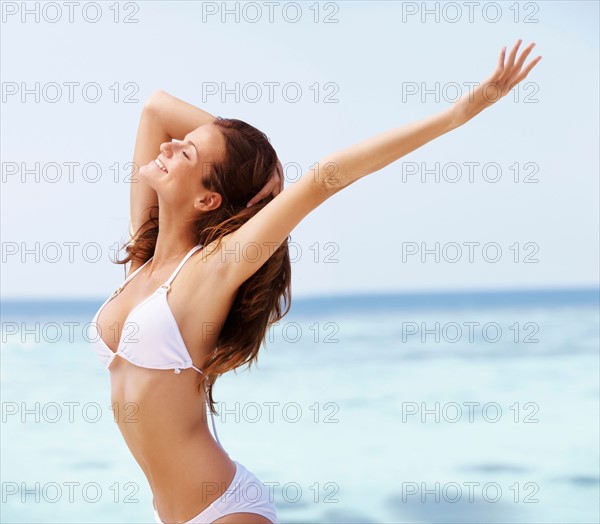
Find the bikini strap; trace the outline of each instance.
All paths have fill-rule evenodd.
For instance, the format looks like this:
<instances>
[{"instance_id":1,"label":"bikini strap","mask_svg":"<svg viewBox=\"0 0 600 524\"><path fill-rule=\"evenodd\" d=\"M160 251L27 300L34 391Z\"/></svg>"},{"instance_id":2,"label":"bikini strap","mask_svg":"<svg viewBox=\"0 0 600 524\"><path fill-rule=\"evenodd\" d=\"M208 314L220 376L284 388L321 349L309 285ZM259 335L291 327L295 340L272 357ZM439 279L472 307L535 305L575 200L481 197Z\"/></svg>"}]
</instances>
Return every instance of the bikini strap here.
<instances>
[{"instance_id":1,"label":"bikini strap","mask_svg":"<svg viewBox=\"0 0 600 524\"><path fill-rule=\"evenodd\" d=\"M212 410L210 408L208 393L208 389L205 384L204 390L205 389L205 402L211 417L211 421L214 435L216 440L221 448L224 449L218 437L217 431ZM192 365L191 367L200 373L206 381L206 377L203 371L196 367L197 366Z\"/></svg>"},{"instance_id":2,"label":"bikini strap","mask_svg":"<svg viewBox=\"0 0 600 524\"><path fill-rule=\"evenodd\" d=\"M153 257L151 257L137 269L127 277L121 285L117 290L115 290L114 294L119 294L130 280L147 264L151 261Z\"/></svg>"},{"instance_id":3,"label":"bikini strap","mask_svg":"<svg viewBox=\"0 0 600 524\"><path fill-rule=\"evenodd\" d=\"M210 410L210 406L207 397L206 401L206 405L210 412L212 426L214 435L216 440L221 448L224 449L220 441L218 436L216 427L214 417L212 410Z\"/></svg>"},{"instance_id":4,"label":"bikini strap","mask_svg":"<svg viewBox=\"0 0 600 524\"><path fill-rule=\"evenodd\" d=\"M184 258L169 278L161 287L169 289L171 284L178 273L183 266L192 255L198 250L202 248L202 244L200 244L193 247Z\"/></svg>"}]
</instances>

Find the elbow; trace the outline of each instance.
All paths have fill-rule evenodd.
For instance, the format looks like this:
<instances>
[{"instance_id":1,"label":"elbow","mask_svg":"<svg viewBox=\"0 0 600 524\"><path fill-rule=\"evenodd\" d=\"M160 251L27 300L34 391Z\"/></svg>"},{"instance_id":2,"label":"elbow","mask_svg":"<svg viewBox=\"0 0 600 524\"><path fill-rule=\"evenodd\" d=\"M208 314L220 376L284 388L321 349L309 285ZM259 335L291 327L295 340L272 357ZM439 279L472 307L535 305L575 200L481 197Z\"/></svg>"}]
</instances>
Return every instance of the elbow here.
<instances>
[{"instance_id":1,"label":"elbow","mask_svg":"<svg viewBox=\"0 0 600 524\"><path fill-rule=\"evenodd\" d=\"M308 209L307 213L314 209L324 202L335 192L327 182L321 177L317 176L318 171L310 170L305 173L293 186L298 186L298 189L303 192L302 202Z\"/></svg>"},{"instance_id":2,"label":"elbow","mask_svg":"<svg viewBox=\"0 0 600 524\"><path fill-rule=\"evenodd\" d=\"M320 190L329 195L335 194L347 185L345 175L340 166L340 163L331 158L326 158L317 164L317 178L320 183Z\"/></svg>"},{"instance_id":3,"label":"elbow","mask_svg":"<svg viewBox=\"0 0 600 524\"><path fill-rule=\"evenodd\" d=\"M158 89L152 92L152 93L148 98L149 101L159 99L167 95L166 91L165 91L161 89Z\"/></svg>"},{"instance_id":4,"label":"elbow","mask_svg":"<svg viewBox=\"0 0 600 524\"><path fill-rule=\"evenodd\" d=\"M148 113L152 113L156 111L157 106L160 102L160 100L164 98L167 93L159 88L153 92L146 100L143 106L143 110Z\"/></svg>"}]
</instances>

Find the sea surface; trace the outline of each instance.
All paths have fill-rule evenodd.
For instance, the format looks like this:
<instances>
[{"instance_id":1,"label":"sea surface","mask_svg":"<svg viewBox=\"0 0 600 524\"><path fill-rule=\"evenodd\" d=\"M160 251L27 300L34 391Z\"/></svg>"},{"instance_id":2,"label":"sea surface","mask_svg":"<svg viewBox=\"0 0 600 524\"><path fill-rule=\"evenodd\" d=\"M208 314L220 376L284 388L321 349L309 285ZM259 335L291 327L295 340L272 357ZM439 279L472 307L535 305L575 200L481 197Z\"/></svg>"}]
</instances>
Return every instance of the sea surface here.
<instances>
[{"instance_id":1,"label":"sea surface","mask_svg":"<svg viewBox=\"0 0 600 524\"><path fill-rule=\"evenodd\" d=\"M229 454L271 487L281 523L596 523L600 522L599 383L599 289L572 290L351 296L293 300L292 311L270 331L256 367L226 374L215 385L218 436ZM153 523L152 498L146 479L124 443L110 409L109 377L86 340L90 321L104 298L93 301L2 302L1 398L2 403L1 450L2 501L0 519L2 523Z\"/></svg>"}]
</instances>

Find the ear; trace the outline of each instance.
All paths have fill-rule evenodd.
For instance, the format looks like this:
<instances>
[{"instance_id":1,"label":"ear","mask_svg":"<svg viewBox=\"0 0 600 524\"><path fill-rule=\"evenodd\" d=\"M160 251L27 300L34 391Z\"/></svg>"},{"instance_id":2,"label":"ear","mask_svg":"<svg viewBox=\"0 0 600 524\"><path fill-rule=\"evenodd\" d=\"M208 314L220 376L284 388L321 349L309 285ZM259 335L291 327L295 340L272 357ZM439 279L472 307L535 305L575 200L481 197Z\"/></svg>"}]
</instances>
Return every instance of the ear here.
<instances>
[{"instance_id":1,"label":"ear","mask_svg":"<svg viewBox=\"0 0 600 524\"><path fill-rule=\"evenodd\" d=\"M222 203L222 198L220 194L216 192L208 191L203 196L199 196L195 199L194 204L194 209L198 211L207 212L216 209L220 207Z\"/></svg>"}]
</instances>

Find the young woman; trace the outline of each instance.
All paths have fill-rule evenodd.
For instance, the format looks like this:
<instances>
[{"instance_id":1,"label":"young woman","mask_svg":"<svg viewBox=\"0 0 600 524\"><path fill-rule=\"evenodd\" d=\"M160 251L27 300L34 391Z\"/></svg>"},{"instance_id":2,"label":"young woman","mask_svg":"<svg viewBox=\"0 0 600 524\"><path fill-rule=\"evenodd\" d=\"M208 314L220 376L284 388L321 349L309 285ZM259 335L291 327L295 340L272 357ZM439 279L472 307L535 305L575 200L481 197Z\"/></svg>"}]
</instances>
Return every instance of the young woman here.
<instances>
[{"instance_id":1,"label":"young woman","mask_svg":"<svg viewBox=\"0 0 600 524\"><path fill-rule=\"evenodd\" d=\"M92 323L96 331L93 346L105 367L110 371L112 401L117 411L120 431L151 486L156 521L174 523L265 524L278 522L271 491L221 447L212 419L214 439L208 427L204 401L208 405L211 418L215 412L212 388L216 378L226 372L255 361L269 326L283 317L290 308L290 263L287 236L312 211L337 192L463 124L507 94L511 88L525 78L541 57L523 66L535 43L530 45L515 59L522 40L517 41L505 62L506 47L501 50L496 69L486 81L439 114L385 132L326 157L290 187L283 190L283 174L276 153L265 134L243 121L215 117L162 91L155 92L144 105L137 134L131 190L131 239L125 248L128 256L116 263L131 262L125 281L98 310Z\"/></svg>"}]
</instances>

